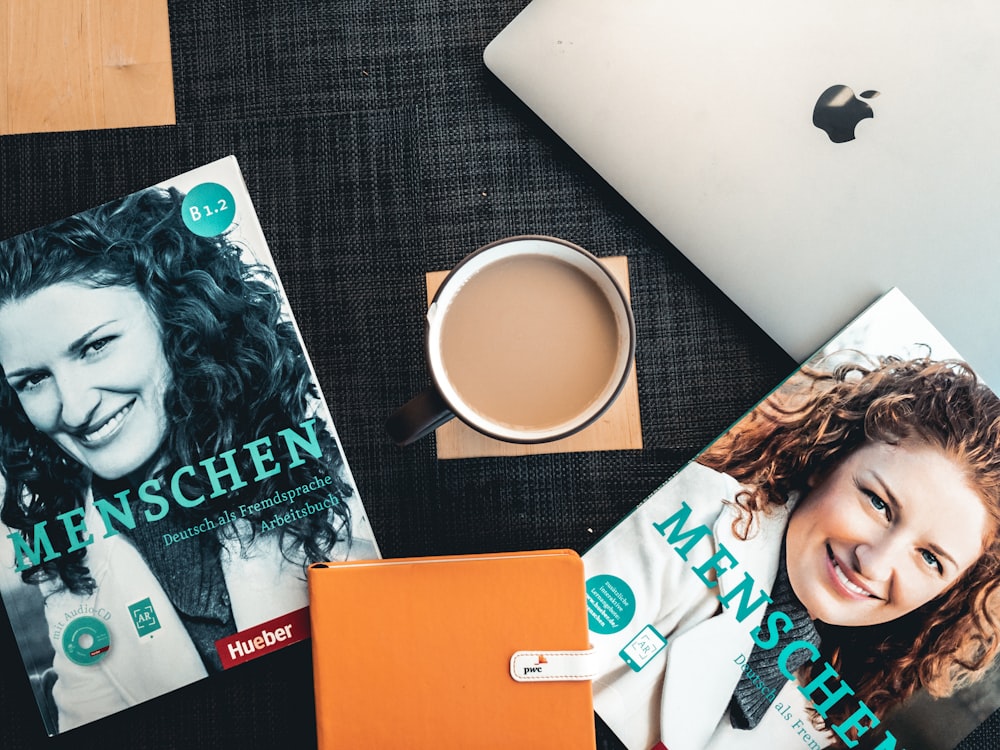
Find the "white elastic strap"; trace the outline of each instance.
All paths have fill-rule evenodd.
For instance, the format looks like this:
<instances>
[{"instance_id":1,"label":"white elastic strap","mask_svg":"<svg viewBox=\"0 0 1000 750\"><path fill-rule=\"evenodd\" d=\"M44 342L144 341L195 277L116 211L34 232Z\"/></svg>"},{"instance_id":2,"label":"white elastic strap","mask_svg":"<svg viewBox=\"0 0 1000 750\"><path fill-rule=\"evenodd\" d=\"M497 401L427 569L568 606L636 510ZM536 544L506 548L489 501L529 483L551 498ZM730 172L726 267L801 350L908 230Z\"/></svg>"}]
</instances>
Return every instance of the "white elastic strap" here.
<instances>
[{"instance_id":1,"label":"white elastic strap","mask_svg":"<svg viewBox=\"0 0 1000 750\"><path fill-rule=\"evenodd\" d=\"M583 651L518 651L510 658L510 677L519 682L568 681L579 681L592 680L596 675L593 648Z\"/></svg>"}]
</instances>

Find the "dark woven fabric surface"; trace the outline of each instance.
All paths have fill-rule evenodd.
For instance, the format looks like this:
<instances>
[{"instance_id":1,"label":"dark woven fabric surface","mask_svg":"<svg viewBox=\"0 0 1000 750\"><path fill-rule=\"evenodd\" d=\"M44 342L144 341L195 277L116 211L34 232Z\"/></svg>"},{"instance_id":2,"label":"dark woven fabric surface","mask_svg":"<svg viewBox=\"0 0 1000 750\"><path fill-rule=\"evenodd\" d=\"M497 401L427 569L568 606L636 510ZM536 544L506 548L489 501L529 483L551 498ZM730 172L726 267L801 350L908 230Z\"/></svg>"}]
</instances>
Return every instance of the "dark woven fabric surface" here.
<instances>
[{"instance_id":1,"label":"dark woven fabric surface","mask_svg":"<svg viewBox=\"0 0 1000 750\"><path fill-rule=\"evenodd\" d=\"M994 750L1000 747L1000 715L994 714L969 735L957 746L957 750Z\"/></svg>"},{"instance_id":2,"label":"dark woven fabric surface","mask_svg":"<svg viewBox=\"0 0 1000 750\"><path fill-rule=\"evenodd\" d=\"M231 153L238 157L384 554L395 556L568 547L581 551L778 382L793 363L486 71L480 57L487 42L521 9L525 0L447 0L341 1L177 0L169 4L178 125L170 127L0 137L0 236L6 237L118 196ZM425 271L447 268L482 243L518 233L552 234L574 241L601 255L628 255L638 336L637 363L645 449L523 458L436 461L433 438L400 450L384 435L384 417L428 382L422 346ZM6 619L0 622L0 748L179 747L306 748L315 746L309 646L304 643L52 740L45 739ZM617 748L619 743L598 723L598 748Z\"/></svg>"}]
</instances>

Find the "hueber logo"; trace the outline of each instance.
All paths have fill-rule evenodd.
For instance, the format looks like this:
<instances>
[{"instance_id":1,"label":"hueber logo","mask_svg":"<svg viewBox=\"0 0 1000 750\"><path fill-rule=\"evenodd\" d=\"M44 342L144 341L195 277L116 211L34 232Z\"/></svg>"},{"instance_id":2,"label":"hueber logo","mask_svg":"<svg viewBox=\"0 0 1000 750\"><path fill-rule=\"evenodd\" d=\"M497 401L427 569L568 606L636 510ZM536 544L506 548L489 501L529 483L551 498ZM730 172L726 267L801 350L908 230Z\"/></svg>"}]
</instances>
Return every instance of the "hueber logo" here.
<instances>
[{"instance_id":1,"label":"hueber logo","mask_svg":"<svg viewBox=\"0 0 1000 750\"><path fill-rule=\"evenodd\" d=\"M228 668L259 657L310 637L309 611L307 607L218 640L215 645L224 669Z\"/></svg>"}]
</instances>

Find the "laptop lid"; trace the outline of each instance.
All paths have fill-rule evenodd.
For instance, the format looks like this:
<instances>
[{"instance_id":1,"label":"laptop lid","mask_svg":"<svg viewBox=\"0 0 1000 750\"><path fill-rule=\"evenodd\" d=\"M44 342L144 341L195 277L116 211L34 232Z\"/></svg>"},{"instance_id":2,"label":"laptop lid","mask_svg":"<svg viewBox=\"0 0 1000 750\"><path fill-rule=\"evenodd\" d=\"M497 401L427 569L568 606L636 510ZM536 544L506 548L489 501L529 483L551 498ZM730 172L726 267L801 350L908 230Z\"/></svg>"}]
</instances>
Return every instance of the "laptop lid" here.
<instances>
[{"instance_id":1,"label":"laptop lid","mask_svg":"<svg viewBox=\"0 0 1000 750\"><path fill-rule=\"evenodd\" d=\"M893 286L901 288L989 383L1000 384L1000 89L1000 14L988 0L968 0L959 6L942 0L841 0L836 3L763 0L748 4L726 0L533 0L484 50L485 65L791 355L802 361L869 302Z\"/></svg>"}]
</instances>

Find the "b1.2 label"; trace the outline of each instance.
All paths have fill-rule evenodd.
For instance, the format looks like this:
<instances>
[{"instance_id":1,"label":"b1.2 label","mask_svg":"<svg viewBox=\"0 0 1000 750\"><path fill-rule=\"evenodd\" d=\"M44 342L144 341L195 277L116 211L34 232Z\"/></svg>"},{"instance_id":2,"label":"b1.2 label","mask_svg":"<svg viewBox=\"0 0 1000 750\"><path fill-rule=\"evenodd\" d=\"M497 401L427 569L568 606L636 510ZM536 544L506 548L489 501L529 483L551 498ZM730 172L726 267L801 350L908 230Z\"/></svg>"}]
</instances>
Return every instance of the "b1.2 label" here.
<instances>
[{"instance_id":1,"label":"b1.2 label","mask_svg":"<svg viewBox=\"0 0 1000 750\"><path fill-rule=\"evenodd\" d=\"M185 224L190 231L202 237L214 237L222 234L229 229L235 219L235 203L232 193L223 185L216 183L201 183L188 192L182 203L182 217Z\"/></svg>"}]
</instances>

